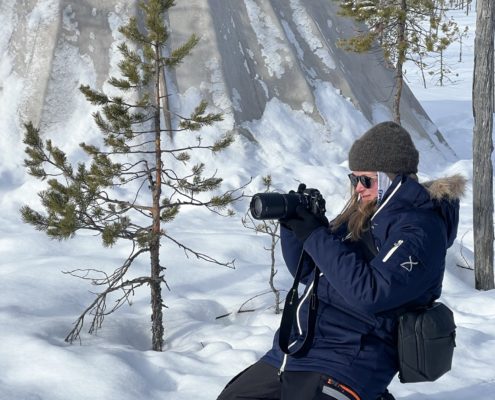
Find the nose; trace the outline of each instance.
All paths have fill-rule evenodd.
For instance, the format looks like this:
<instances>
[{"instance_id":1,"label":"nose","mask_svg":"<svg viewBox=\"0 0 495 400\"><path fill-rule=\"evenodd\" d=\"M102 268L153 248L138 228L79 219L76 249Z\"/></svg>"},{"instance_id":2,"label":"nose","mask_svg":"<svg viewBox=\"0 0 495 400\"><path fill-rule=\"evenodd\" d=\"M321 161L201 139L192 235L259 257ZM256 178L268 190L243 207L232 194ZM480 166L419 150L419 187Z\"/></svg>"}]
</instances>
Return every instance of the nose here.
<instances>
[{"instance_id":1,"label":"nose","mask_svg":"<svg viewBox=\"0 0 495 400\"><path fill-rule=\"evenodd\" d=\"M361 193L367 189L364 186L361 182L358 182L355 188L355 190L357 193Z\"/></svg>"}]
</instances>

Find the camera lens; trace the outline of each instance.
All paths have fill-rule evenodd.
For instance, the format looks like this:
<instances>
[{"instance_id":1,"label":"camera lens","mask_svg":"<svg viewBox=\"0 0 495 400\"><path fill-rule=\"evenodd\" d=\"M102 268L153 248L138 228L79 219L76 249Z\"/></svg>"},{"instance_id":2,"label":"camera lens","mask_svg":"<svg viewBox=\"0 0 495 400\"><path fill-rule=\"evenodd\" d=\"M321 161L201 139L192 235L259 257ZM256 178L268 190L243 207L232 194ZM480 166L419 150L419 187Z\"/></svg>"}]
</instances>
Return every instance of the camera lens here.
<instances>
[{"instance_id":1,"label":"camera lens","mask_svg":"<svg viewBox=\"0 0 495 400\"><path fill-rule=\"evenodd\" d=\"M254 205L252 210L253 216L258 217L262 215L263 215L263 203L260 197L257 197L253 198Z\"/></svg>"},{"instance_id":2,"label":"camera lens","mask_svg":"<svg viewBox=\"0 0 495 400\"><path fill-rule=\"evenodd\" d=\"M275 193L260 193L253 196L250 205L250 211L253 218L258 219L276 219L285 217L287 212L286 195Z\"/></svg>"}]
</instances>

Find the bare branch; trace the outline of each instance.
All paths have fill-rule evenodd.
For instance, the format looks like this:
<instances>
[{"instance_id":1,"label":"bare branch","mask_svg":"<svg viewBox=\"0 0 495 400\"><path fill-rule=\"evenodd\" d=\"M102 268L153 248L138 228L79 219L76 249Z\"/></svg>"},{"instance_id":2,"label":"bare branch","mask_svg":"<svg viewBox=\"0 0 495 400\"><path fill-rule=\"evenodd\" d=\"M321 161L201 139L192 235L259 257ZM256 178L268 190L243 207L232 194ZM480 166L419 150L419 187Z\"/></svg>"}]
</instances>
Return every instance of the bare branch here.
<instances>
[{"instance_id":1,"label":"bare branch","mask_svg":"<svg viewBox=\"0 0 495 400\"><path fill-rule=\"evenodd\" d=\"M190 254L199 259L204 261L233 269L235 269L235 258L227 262L222 262L212 257L200 252L194 250L185 245L174 238L168 235L162 231L162 236L165 237L174 243L180 248L183 249L185 255L188 259Z\"/></svg>"},{"instance_id":2,"label":"bare branch","mask_svg":"<svg viewBox=\"0 0 495 400\"><path fill-rule=\"evenodd\" d=\"M93 316L93 318L88 332L91 334L95 333L101 326L106 315L111 314L126 302L129 302L130 297L134 294L134 290L139 287L150 283L151 277L141 277L123 281L124 276L136 258L150 249L146 248L142 248L135 252L135 243L131 253L122 266L118 268L109 276L103 271L91 268L85 269L78 269L71 271L62 272L85 280L90 280L93 285L99 286L106 285L107 289L97 294L95 299L81 314L74 324L74 327L65 338L65 342L72 343L80 338L80 333L83 327L85 318L88 314ZM108 294L121 290L123 295L116 300L114 306L107 310L107 305L106 303ZM93 273L103 275L103 277L91 277Z\"/></svg>"}]
</instances>

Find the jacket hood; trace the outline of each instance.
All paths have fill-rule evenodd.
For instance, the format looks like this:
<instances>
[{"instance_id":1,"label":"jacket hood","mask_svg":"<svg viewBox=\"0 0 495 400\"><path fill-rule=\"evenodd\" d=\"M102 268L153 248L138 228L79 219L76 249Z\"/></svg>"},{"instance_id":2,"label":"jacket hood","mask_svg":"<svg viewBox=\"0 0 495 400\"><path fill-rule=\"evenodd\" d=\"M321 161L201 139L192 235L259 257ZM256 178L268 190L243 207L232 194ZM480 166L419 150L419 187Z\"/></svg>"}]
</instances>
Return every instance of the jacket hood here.
<instances>
[{"instance_id":1,"label":"jacket hood","mask_svg":"<svg viewBox=\"0 0 495 400\"><path fill-rule=\"evenodd\" d=\"M431 199L439 201L444 200L450 201L459 200L463 196L467 180L464 176L458 174L450 177L440 178L440 179L424 182L421 184L426 188L430 195Z\"/></svg>"},{"instance_id":2,"label":"jacket hood","mask_svg":"<svg viewBox=\"0 0 495 400\"><path fill-rule=\"evenodd\" d=\"M463 176L458 174L452 176L422 183L422 186L426 189L435 208L445 222L447 231L447 246L450 247L453 243L457 234L457 230L459 219L459 205L460 199L464 194L467 179Z\"/></svg>"}]
</instances>

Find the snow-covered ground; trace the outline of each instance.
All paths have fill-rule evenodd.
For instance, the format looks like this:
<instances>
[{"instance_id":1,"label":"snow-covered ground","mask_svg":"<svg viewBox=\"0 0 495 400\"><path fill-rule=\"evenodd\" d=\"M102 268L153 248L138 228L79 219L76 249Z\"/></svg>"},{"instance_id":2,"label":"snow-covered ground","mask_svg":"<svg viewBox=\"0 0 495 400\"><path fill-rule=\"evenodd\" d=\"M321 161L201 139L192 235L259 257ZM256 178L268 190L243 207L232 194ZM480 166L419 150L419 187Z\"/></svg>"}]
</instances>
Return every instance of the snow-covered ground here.
<instances>
[{"instance_id":1,"label":"snow-covered ground","mask_svg":"<svg viewBox=\"0 0 495 400\"><path fill-rule=\"evenodd\" d=\"M82 234L67 242L53 241L20 221L18 210L22 204L37 205L37 192L43 187L26 174L22 167L23 152L21 124L18 117L24 80L10 71L11 61L4 50L14 23L6 8L0 18L0 105L2 112L0 123L2 154L0 165L0 379L0 400L131 400L136 399L163 400L213 400L232 376L259 358L270 346L279 318L274 312L274 297L268 291L269 266L268 239L243 227L240 221L248 206L247 199L235 205L237 216L222 218L199 211L184 211L168 229L191 246L222 260L236 259L236 269L228 269L185 258L183 252L172 244L164 243L162 258L171 292L165 291L166 350L161 353L150 351L149 293L146 287L138 291L131 307L125 307L107 318L97 335L83 334L81 343L68 345L64 339L78 315L93 298L88 282L65 275L60 271L94 266L112 271L127 254L126 243L119 243L111 249L101 248L99 238ZM469 180L466 196L462 201L458 239L449 251L442 300L454 310L458 327L457 347L452 371L434 383L402 385L395 379L390 388L399 400L462 400L466 398L492 400L495 396L495 292L474 291L473 267L472 208L472 165L471 146L472 126L471 95L474 25L474 13L454 12L459 25L469 25L470 32L463 44L463 62L458 63L458 48L454 45L448 54L448 61L456 75L454 84L443 87L431 85L425 90L419 77L409 65L407 76L411 87L456 154L444 156L424 142L416 144L421 151L420 178L424 180L456 173L463 173ZM248 127L260 144L257 148L241 136L232 147L215 159L215 167L225 179L226 187L234 187L253 177L246 194L262 190L261 177L271 173L275 189L286 190L297 187L298 180L320 189L327 200L328 216L333 216L340 210L348 193L346 154L350 145L371 124L328 83L320 82L316 91L318 108L338 136L330 136L327 129L301 111L296 111L275 98L268 102L261 119L250 121ZM64 147L72 157L81 156L76 144L83 138L96 137L90 117L90 108L82 101L72 99L79 111L68 141L56 120L50 127L55 140L64 138ZM288 288L290 278L278 253L276 287ZM90 67L81 61L79 82L94 82ZM147 272L147 266L144 260L134 273ZM73 84L74 77L64 76L65 84ZM251 312L237 313L241 306ZM276 73L277 60L270 60ZM49 14L49 0L43 11Z\"/></svg>"}]
</instances>

